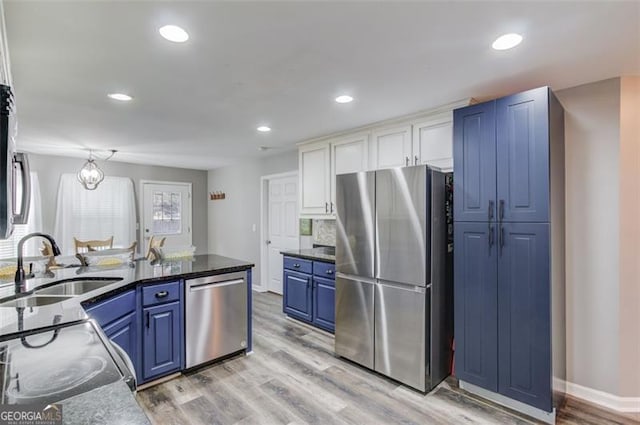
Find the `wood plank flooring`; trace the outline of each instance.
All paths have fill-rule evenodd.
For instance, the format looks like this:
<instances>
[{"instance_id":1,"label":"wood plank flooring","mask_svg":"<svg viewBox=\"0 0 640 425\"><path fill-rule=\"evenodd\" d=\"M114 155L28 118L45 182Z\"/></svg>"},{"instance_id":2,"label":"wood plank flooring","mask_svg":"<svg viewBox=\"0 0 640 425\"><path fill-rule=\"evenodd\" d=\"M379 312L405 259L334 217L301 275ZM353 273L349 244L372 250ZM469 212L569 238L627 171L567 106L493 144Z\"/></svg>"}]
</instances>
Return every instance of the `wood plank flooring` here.
<instances>
[{"instance_id":1,"label":"wood plank flooring","mask_svg":"<svg viewBox=\"0 0 640 425\"><path fill-rule=\"evenodd\" d=\"M282 297L268 293L254 293L254 353L248 356L238 356L138 392L138 400L154 424L178 424L182 425L317 424L321 425L342 424L362 425L393 424L480 424L531 424L537 422L458 389L455 381L452 377L426 396L333 355L333 336L287 318L282 314ZM558 423L567 425L640 424L632 418L597 408L570 398L558 415Z\"/></svg>"}]
</instances>

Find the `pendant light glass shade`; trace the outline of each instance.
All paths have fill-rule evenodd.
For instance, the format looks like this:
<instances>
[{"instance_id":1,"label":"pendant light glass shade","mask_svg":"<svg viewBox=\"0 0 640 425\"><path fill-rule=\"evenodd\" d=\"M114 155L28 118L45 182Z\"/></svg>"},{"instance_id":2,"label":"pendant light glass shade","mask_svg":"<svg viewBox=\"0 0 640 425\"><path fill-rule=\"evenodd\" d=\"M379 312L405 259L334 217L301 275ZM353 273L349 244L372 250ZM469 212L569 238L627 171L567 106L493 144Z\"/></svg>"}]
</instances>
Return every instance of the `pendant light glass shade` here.
<instances>
[{"instance_id":1,"label":"pendant light glass shade","mask_svg":"<svg viewBox=\"0 0 640 425\"><path fill-rule=\"evenodd\" d=\"M104 173L98 166L92 158L89 158L82 168L77 174L77 178L84 188L88 190L95 190L98 186L104 179Z\"/></svg>"}]
</instances>

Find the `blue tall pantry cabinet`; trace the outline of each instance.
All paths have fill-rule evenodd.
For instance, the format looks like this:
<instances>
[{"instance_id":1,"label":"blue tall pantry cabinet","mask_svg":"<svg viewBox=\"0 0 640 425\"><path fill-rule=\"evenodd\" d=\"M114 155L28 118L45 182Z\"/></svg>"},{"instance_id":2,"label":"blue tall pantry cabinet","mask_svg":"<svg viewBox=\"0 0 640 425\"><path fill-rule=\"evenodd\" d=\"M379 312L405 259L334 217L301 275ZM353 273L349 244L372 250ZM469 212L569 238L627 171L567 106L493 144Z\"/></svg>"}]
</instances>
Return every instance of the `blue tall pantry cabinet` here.
<instances>
[{"instance_id":1,"label":"blue tall pantry cabinet","mask_svg":"<svg viewBox=\"0 0 640 425\"><path fill-rule=\"evenodd\" d=\"M564 228L564 111L548 86L454 110L454 250L455 372L462 388L548 422L553 422L556 407L563 401L566 390Z\"/></svg>"}]
</instances>

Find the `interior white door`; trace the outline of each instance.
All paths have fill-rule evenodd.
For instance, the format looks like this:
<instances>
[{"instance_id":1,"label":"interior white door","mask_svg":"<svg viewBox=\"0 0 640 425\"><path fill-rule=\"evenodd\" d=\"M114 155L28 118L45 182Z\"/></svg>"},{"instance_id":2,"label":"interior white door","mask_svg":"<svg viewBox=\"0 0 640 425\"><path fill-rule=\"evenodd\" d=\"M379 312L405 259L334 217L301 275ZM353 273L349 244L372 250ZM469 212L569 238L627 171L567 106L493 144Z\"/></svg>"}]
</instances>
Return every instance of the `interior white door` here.
<instances>
[{"instance_id":1,"label":"interior white door","mask_svg":"<svg viewBox=\"0 0 640 425\"><path fill-rule=\"evenodd\" d=\"M147 244L151 236L166 237L164 246L171 247L188 246L192 245L191 213L192 208L191 185L186 183L160 183L144 182L142 186L143 208L143 225L142 229L144 245ZM144 253L147 246L143 246L140 251Z\"/></svg>"},{"instance_id":2,"label":"interior white door","mask_svg":"<svg viewBox=\"0 0 640 425\"><path fill-rule=\"evenodd\" d=\"M412 127L409 125L375 131L372 135L372 148L371 169L380 169L413 165L412 144Z\"/></svg>"},{"instance_id":3,"label":"interior white door","mask_svg":"<svg viewBox=\"0 0 640 425\"><path fill-rule=\"evenodd\" d=\"M281 295L283 291L283 256L280 251L299 248L298 197L298 176L287 177L270 179L268 185L268 268L268 277L267 290Z\"/></svg>"}]
</instances>

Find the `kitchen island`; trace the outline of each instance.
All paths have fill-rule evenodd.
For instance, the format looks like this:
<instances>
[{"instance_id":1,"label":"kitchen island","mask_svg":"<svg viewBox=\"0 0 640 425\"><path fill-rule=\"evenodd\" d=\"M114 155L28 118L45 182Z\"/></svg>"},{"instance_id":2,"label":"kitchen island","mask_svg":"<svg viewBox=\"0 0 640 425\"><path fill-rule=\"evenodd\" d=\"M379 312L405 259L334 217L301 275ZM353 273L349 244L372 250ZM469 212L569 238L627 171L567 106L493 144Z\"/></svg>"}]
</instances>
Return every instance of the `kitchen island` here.
<instances>
[{"instance_id":1,"label":"kitchen island","mask_svg":"<svg viewBox=\"0 0 640 425\"><path fill-rule=\"evenodd\" d=\"M88 379L78 378L75 390L55 391L35 396L28 394L28 385L43 388L50 384L26 378L27 374L34 375L34 368L42 367L48 370L69 364L67 358L75 356L91 367L92 361L100 374L109 369L101 358L112 358L116 364L124 362L134 373L138 383L147 382L185 370L185 314L184 293L186 280L206 278L217 275L242 274L246 283L247 339L242 351L251 352L251 263L215 255L197 255L191 259L156 263L143 260L121 267L83 267L62 269L27 280L25 292L17 294L12 283L0 284L0 356L5 355L4 375L10 377L3 387L5 392L0 399L4 404L19 404L27 402L60 403L64 406L65 423L73 423L80 419L94 423L109 423L108 403L102 402L102 408L89 418L85 406L100 402L104 394L118 392L121 406L129 405L134 410L138 407L130 390L133 386L130 379L129 386L111 380L103 385L95 376L97 372L89 370ZM18 376L17 368L22 368L20 382L12 382L12 376ZM202 322L207 328L202 334L211 333L212 323ZM118 344L102 344L108 338ZM72 294L78 288L82 289L79 294ZM11 349L15 354L11 362ZM127 355L121 356L123 350Z\"/></svg>"}]
</instances>

